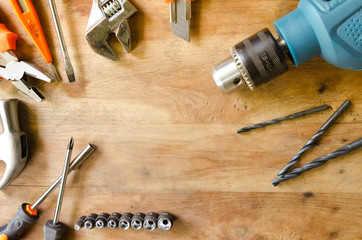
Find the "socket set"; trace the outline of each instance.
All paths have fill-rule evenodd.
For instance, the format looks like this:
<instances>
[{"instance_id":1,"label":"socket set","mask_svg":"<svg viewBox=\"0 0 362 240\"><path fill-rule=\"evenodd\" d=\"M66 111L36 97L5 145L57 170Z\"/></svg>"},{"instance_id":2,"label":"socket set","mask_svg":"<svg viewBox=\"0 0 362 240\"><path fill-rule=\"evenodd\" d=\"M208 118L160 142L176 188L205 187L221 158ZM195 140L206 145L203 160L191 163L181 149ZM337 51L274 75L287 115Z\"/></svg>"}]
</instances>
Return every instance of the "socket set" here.
<instances>
[{"instance_id":1,"label":"socket set","mask_svg":"<svg viewBox=\"0 0 362 240\"><path fill-rule=\"evenodd\" d=\"M135 214L128 212L121 214L117 212L110 214L106 213L102 213L98 215L94 213L91 213L87 216L82 216L75 222L74 229L78 231L83 228L90 229L98 228L101 229L106 228L127 230L131 228L135 230L139 230L143 228L148 231L152 231L158 228L164 231L168 231L173 227L173 223L176 219L175 216L167 212L163 212L160 214L154 212L150 212L146 214L139 212Z\"/></svg>"}]
</instances>

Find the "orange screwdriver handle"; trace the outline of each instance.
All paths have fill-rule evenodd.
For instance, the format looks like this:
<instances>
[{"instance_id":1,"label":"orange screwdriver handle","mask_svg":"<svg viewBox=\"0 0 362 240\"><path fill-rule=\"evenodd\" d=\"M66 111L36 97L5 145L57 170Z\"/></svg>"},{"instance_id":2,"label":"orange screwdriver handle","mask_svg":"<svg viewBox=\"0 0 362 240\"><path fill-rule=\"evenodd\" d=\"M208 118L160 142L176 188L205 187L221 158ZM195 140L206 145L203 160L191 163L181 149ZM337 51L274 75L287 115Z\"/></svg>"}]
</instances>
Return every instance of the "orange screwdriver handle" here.
<instances>
[{"instance_id":1,"label":"orange screwdriver handle","mask_svg":"<svg viewBox=\"0 0 362 240\"><path fill-rule=\"evenodd\" d=\"M8 30L4 24L0 24L0 53L2 53L9 50L15 50L16 48L16 41L18 37L18 35Z\"/></svg>"},{"instance_id":2,"label":"orange screwdriver handle","mask_svg":"<svg viewBox=\"0 0 362 240\"><path fill-rule=\"evenodd\" d=\"M33 4L32 4L31 0L9 0L19 20L36 46L39 51L44 59L47 63L51 63L52 59L42 28L40 23L39 18ZM21 8L18 1L22 1L25 9Z\"/></svg>"},{"instance_id":3,"label":"orange screwdriver handle","mask_svg":"<svg viewBox=\"0 0 362 240\"><path fill-rule=\"evenodd\" d=\"M0 240L8 240L8 238L5 234L1 234L3 235L0 235Z\"/></svg>"}]
</instances>

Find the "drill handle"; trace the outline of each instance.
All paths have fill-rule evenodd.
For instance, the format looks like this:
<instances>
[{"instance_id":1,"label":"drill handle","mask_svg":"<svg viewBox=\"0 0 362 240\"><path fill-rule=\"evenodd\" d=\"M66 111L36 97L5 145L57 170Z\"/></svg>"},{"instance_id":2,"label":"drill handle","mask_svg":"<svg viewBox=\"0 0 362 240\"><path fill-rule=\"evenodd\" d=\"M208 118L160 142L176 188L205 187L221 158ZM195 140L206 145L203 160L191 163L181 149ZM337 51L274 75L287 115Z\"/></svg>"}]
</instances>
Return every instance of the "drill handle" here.
<instances>
[{"instance_id":1,"label":"drill handle","mask_svg":"<svg viewBox=\"0 0 362 240\"><path fill-rule=\"evenodd\" d=\"M0 240L17 240L25 229L36 222L39 217L39 216L36 210L32 210L30 209L30 205L26 203L23 203L19 208L19 209L16 215L6 224L5 225L0 227Z\"/></svg>"}]
</instances>

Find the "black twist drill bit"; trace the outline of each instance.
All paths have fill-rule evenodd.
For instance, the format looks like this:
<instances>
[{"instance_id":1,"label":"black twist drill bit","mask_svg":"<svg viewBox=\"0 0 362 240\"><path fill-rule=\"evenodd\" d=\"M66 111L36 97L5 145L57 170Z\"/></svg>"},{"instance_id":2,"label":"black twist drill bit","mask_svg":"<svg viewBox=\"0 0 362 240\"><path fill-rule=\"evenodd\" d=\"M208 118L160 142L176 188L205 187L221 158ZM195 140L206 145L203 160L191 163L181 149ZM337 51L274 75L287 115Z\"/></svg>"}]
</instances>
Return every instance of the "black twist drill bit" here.
<instances>
[{"instance_id":1,"label":"black twist drill bit","mask_svg":"<svg viewBox=\"0 0 362 240\"><path fill-rule=\"evenodd\" d=\"M333 114L323 125L317 132L317 133L313 135L311 139L302 147L296 155L292 157L283 169L278 172L277 176L282 176L287 172L289 168L293 166L308 149L310 149L320 136L322 136L328 129L342 114L351 104L351 102L347 100L336 110Z\"/></svg>"},{"instance_id":2,"label":"black twist drill bit","mask_svg":"<svg viewBox=\"0 0 362 240\"><path fill-rule=\"evenodd\" d=\"M362 138L359 139L344 146L340 148L333 152L319 158L318 158L302 167L298 168L296 168L285 174L285 175L278 178L272 180L272 185L276 186L280 183L288 180L297 177L306 171L320 166L326 163L327 161L338 157L349 153L361 147L362 147Z\"/></svg>"},{"instance_id":3,"label":"black twist drill bit","mask_svg":"<svg viewBox=\"0 0 362 240\"><path fill-rule=\"evenodd\" d=\"M311 109L295 113L282 117L273 119L273 120L268 121L259 123L254 125L242 128L236 131L239 133L247 132L254 129L262 128L266 126L279 123L286 120L290 120L308 115L322 111L326 110L330 108L331 107L327 105L323 105L323 106L316 107Z\"/></svg>"}]
</instances>

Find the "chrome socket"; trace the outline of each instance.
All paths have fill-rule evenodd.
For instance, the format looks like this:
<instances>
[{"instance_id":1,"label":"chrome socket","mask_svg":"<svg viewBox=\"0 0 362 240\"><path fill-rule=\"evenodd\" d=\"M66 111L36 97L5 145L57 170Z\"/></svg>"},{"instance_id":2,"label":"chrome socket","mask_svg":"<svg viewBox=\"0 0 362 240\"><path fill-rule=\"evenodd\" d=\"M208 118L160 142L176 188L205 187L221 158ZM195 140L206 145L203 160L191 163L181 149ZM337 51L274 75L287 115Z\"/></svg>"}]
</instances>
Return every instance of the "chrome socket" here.
<instances>
[{"instance_id":1,"label":"chrome socket","mask_svg":"<svg viewBox=\"0 0 362 240\"><path fill-rule=\"evenodd\" d=\"M133 216L133 217L131 221L131 227L135 230L140 230L143 226L144 219L146 215L143 213L139 212L137 213Z\"/></svg>"},{"instance_id":2,"label":"chrome socket","mask_svg":"<svg viewBox=\"0 0 362 240\"><path fill-rule=\"evenodd\" d=\"M156 229L157 227L157 223L159 215L159 214L152 212L151 212L147 214L144 219L144 223L143 225L144 229L149 230L147 231L152 231Z\"/></svg>"}]
</instances>

